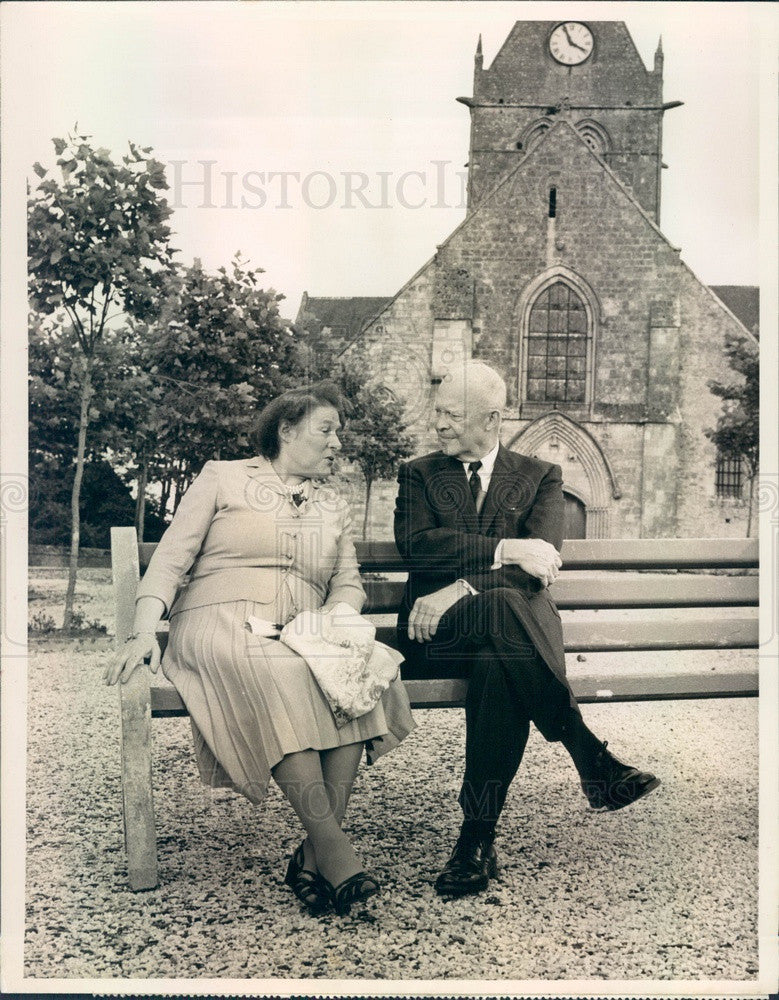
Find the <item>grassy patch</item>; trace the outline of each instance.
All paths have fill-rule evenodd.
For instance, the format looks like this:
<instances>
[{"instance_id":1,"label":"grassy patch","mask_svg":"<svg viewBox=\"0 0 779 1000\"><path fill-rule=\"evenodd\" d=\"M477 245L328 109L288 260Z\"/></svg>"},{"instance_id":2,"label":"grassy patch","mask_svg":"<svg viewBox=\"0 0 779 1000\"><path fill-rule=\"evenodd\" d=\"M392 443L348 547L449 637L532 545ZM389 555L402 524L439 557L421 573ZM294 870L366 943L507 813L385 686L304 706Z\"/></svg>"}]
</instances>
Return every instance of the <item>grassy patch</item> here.
<instances>
[{"instance_id":1,"label":"grassy patch","mask_svg":"<svg viewBox=\"0 0 779 1000\"><path fill-rule=\"evenodd\" d=\"M61 627L63 618L67 580L67 569L63 567L30 567L28 586L28 631L31 637L53 636L66 637L80 636L95 637L113 633L114 621L114 607L111 569L93 568L80 569L77 578L73 627L65 632Z\"/></svg>"}]
</instances>

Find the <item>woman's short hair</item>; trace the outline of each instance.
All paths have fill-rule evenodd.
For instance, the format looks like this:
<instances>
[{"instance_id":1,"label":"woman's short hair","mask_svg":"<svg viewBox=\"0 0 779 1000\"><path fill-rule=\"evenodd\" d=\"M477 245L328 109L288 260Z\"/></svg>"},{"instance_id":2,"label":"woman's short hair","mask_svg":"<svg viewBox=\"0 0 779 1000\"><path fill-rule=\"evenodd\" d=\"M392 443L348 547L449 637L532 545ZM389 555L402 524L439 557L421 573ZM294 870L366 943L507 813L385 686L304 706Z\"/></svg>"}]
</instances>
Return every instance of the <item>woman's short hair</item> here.
<instances>
[{"instance_id":1,"label":"woman's short hair","mask_svg":"<svg viewBox=\"0 0 779 1000\"><path fill-rule=\"evenodd\" d=\"M340 421L344 421L344 401L338 389L333 383L319 382L303 388L290 390L281 394L264 407L257 419L255 434L256 447L260 454L267 459L272 460L278 456L280 449L279 429L283 422L296 425L316 408L322 406L331 406L338 412Z\"/></svg>"}]
</instances>

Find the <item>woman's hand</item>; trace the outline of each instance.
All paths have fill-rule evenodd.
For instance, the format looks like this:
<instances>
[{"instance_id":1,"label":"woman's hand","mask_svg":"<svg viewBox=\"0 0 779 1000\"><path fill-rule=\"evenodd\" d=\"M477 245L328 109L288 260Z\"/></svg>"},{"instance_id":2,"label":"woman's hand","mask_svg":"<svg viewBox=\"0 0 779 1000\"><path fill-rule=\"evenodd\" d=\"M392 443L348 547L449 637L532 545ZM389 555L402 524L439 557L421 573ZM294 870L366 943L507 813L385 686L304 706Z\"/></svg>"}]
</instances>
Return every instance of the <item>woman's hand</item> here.
<instances>
[{"instance_id":1,"label":"woman's hand","mask_svg":"<svg viewBox=\"0 0 779 1000\"><path fill-rule=\"evenodd\" d=\"M150 657L149 664L152 672L156 673L160 663L161 651L154 632L139 632L125 643L117 652L112 662L106 668L103 675L106 685L114 685L119 681L126 683L136 666L146 658Z\"/></svg>"}]
</instances>

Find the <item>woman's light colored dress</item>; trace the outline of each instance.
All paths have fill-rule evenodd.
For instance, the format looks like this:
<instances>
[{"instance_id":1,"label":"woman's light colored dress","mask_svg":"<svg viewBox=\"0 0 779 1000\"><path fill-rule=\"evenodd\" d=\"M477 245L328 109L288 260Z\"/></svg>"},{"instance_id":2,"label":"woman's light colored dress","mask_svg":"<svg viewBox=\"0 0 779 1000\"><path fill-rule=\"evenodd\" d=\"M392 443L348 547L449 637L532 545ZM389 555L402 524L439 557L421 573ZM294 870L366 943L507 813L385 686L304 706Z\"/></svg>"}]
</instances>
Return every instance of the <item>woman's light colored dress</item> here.
<instances>
[{"instance_id":1,"label":"woman's light colored dress","mask_svg":"<svg viewBox=\"0 0 779 1000\"><path fill-rule=\"evenodd\" d=\"M139 586L138 596L157 596L170 611L170 639L162 663L163 672L176 687L189 711L201 780L215 787L231 787L258 803L267 791L271 768L286 754L310 748L322 750L354 742L365 742L369 762L393 748L415 727L402 681L394 680L374 710L338 729L331 710L304 660L281 642L253 634L245 624L250 615L283 625L302 610L312 610L344 601L359 610L364 600L351 533L348 507L332 488L308 480L304 486L304 502L299 508L267 460L260 458L234 462L209 462L187 491Z\"/></svg>"}]
</instances>

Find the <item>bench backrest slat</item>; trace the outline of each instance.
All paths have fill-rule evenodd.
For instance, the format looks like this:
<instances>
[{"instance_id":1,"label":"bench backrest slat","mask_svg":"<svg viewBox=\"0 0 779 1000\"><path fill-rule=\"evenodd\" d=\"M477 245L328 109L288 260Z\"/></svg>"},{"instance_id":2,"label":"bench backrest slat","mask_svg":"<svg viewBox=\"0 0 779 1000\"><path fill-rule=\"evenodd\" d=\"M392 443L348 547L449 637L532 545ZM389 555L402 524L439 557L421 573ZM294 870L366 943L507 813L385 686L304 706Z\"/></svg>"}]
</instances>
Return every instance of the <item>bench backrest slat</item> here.
<instances>
[{"instance_id":1,"label":"bench backrest slat","mask_svg":"<svg viewBox=\"0 0 779 1000\"><path fill-rule=\"evenodd\" d=\"M697 539L676 538L672 539L627 539L565 540L562 553L564 568L569 570L694 569L745 568L755 567L758 562L758 539ZM406 567L392 542L356 542L358 559L363 572L404 572Z\"/></svg>"},{"instance_id":2,"label":"bench backrest slat","mask_svg":"<svg viewBox=\"0 0 779 1000\"><path fill-rule=\"evenodd\" d=\"M618 570L645 569L690 569L753 568L758 565L758 540L754 538L742 539L629 539L565 540L562 551L565 570L613 569ZM393 542L356 542L357 554L363 572L404 572L406 568ZM141 569L147 566L157 543L142 543L138 546Z\"/></svg>"},{"instance_id":3,"label":"bench backrest slat","mask_svg":"<svg viewBox=\"0 0 779 1000\"><path fill-rule=\"evenodd\" d=\"M607 568L619 570L642 569L695 569L750 568L758 565L758 539L671 538L667 539L626 539L570 540L563 543L562 556L565 569L572 570Z\"/></svg>"},{"instance_id":4,"label":"bench backrest slat","mask_svg":"<svg viewBox=\"0 0 779 1000\"><path fill-rule=\"evenodd\" d=\"M716 618L704 617L654 619L603 619L584 621L569 620L565 622L564 643L566 652L597 652L610 651L739 648L754 648L758 646L759 633L757 608L749 611ZM377 625L376 639L397 649L398 634L396 625ZM164 622L157 635L161 650L165 650L169 638Z\"/></svg>"},{"instance_id":5,"label":"bench backrest slat","mask_svg":"<svg viewBox=\"0 0 779 1000\"><path fill-rule=\"evenodd\" d=\"M563 573L549 590L559 609L606 609L655 607L662 608L732 606L752 606L759 602L759 580L756 575L728 577L693 574L614 574L597 576L575 573L567 575ZM401 600L404 586L403 581L383 581L367 579L364 584L368 600L364 612L371 614L382 614L396 611Z\"/></svg>"},{"instance_id":6,"label":"bench backrest slat","mask_svg":"<svg viewBox=\"0 0 779 1000\"><path fill-rule=\"evenodd\" d=\"M700 618L685 620L637 620L569 621L564 624L564 647L567 652L618 652L645 650L713 649L722 648L755 648L758 644L758 618L756 612L718 619ZM397 643L396 626L378 626L376 636L378 640L394 647Z\"/></svg>"}]
</instances>

